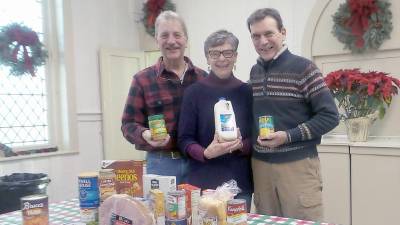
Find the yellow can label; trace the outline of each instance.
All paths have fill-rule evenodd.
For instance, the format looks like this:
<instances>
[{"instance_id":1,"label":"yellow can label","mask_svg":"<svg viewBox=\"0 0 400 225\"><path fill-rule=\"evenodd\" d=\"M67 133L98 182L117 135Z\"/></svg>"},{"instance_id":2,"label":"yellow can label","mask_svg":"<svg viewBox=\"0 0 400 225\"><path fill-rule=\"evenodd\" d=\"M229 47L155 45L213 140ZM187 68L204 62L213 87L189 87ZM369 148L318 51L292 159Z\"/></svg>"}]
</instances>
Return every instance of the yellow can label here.
<instances>
[{"instance_id":1,"label":"yellow can label","mask_svg":"<svg viewBox=\"0 0 400 225\"><path fill-rule=\"evenodd\" d=\"M149 126L151 133L151 138L154 140L161 140L165 139L167 135L167 131L164 118L162 115L156 115L149 117Z\"/></svg>"},{"instance_id":2,"label":"yellow can label","mask_svg":"<svg viewBox=\"0 0 400 225\"><path fill-rule=\"evenodd\" d=\"M264 138L268 136L270 134L274 132L273 116L260 116L259 119L259 134L260 138Z\"/></svg>"}]
</instances>

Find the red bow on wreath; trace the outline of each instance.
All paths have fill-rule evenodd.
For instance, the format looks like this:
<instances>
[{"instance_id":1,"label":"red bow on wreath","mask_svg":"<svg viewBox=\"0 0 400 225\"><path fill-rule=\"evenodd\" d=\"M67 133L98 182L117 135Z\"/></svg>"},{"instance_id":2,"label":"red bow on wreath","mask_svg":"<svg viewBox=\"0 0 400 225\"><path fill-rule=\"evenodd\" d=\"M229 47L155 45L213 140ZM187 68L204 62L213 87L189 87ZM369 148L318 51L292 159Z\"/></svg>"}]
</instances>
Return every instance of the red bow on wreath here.
<instances>
[{"instance_id":1,"label":"red bow on wreath","mask_svg":"<svg viewBox=\"0 0 400 225\"><path fill-rule=\"evenodd\" d=\"M153 26L155 22L157 16L159 15L163 8L166 1L164 0L148 0L147 5L147 10L149 14L148 16L147 23L148 26Z\"/></svg>"},{"instance_id":2,"label":"red bow on wreath","mask_svg":"<svg viewBox=\"0 0 400 225\"><path fill-rule=\"evenodd\" d=\"M353 35L356 36L356 47L361 48L364 46L364 41L363 37L364 33L368 30L369 24L369 19L370 15L378 11L378 8L376 4L375 0L348 0L348 4L350 9L351 15L351 17L346 21L345 25L351 29Z\"/></svg>"},{"instance_id":3,"label":"red bow on wreath","mask_svg":"<svg viewBox=\"0 0 400 225\"><path fill-rule=\"evenodd\" d=\"M22 45L23 49L24 67L30 72L32 76L35 76L32 60L28 53L27 46L34 45L40 40L35 32L26 32L22 31L19 27L14 27L9 30L6 33L9 37L17 43L12 52L11 56L14 62L18 62L18 54Z\"/></svg>"}]
</instances>

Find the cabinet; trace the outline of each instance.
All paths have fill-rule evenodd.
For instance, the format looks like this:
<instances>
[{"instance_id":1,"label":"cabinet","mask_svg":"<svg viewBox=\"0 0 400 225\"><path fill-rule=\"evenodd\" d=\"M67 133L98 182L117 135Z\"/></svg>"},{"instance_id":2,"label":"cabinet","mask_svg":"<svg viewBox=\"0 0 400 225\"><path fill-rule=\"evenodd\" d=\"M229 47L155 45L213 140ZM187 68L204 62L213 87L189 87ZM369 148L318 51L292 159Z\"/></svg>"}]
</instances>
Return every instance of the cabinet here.
<instances>
[{"instance_id":1,"label":"cabinet","mask_svg":"<svg viewBox=\"0 0 400 225\"><path fill-rule=\"evenodd\" d=\"M331 144L329 145L322 145L318 146L323 182L323 193L324 215L325 221L331 223L347 225L351 225L350 192L350 161L349 146L345 145L339 145Z\"/></svg>"},{"instance_id":2,"label":"cabinet","mask_svg":"<svg viewBox=\"0 0 400 225\"><path fill-rule=\"evenodd\" d=\"M400 148L396 147L352 146L350 151L351 155L351 179L352 225L400 224L398 217L399 215L400 189Z\"/></svg>"},{"instance_id":3,"label":"cabinet","mask_svg":"<svg viewBox=\"0 0 400 225\"><path fill-rule=\"evenodd\" d=\"M345 225L367 225L390 224L398 224L398 205L400 201L400 138L396 137L369 137L368 142L349 143L344 135L325 136L318 150L320 156L324 186L323 194L325 213L325 221Z\"/></svg>"}]
</instances>

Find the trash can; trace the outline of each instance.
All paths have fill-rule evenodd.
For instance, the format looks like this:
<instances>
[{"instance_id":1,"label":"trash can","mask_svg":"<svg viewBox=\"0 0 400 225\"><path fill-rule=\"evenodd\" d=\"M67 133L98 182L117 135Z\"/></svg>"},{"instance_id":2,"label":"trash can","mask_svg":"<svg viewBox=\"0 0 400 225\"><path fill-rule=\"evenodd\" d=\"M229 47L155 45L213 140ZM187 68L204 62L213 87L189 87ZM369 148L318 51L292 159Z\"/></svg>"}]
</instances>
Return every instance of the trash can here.
<instances>
[{"instance_id":1,"label":"trash can","mask_svg":"<svg viewBox=\"0 0 400 225\"><path fill-rule=\"evenodd\" d=\"M50 181L50 180L46 174L40 173L32 174L34 173L11 173L13 174L0 177L0 214L21 209L20 198L24 196L36 194L46 194L47 187Z\"/></svg>"}]
</instances>

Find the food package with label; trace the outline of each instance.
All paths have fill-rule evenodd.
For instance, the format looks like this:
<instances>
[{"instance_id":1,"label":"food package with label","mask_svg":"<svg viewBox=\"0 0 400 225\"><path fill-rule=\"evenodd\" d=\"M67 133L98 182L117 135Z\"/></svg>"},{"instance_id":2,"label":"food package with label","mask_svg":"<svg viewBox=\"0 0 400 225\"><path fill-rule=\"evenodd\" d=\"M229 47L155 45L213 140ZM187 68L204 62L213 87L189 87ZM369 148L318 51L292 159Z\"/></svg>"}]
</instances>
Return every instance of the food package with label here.
<instances>
[{"instance_id":1,"label":"food package with label","mask_svg":"<svg viewBox=\"0 0 400 225\"><path fill-rule=\"evenodd\" d=\"M155 222L151 212L142 202L128 195L124 194L115 194L106 199L100 207L99 214L99 219L100 225L119 225L123 224L136 225L151 225L155 224Z\"/></svg>"},{"instance_id":2,"label":"food package with label","mask_svg":"<svg viewBox=\"0 0 400 225\"><path fill-rule=\"evenodd\" d=\"M104 160L102 163L102 169L114 169L116 177L116 181L115 185L117 194L127 194L133 197L143 197L143 179L142 181L143 173L143 161L127 160Z\"/></svg>"},{"instance_id":3,"label":"food package with label","mask_svg":"<svg viewBox=\"0 0 400 225\"><path fill-rule=\"evenodd\" d=\"M199 204L199 224L222 225L227 225L227 201L231 200L241 191L237 184L236 180L231 180L224 183L220 186L214 191L210 191L204 192L200 199Z\"/></svg>"},{"instance_id":4,"label":"food package with label","mask_svg":"<svg viewBox=\"0 0 400 225\"><path fill-rule=\"evenodd\" d=\"M186 205L188 220L188 225L192 225L190 224L196 225L199 223L198 220L198 206L200 198L200 194L201 190L200 188L189 184L179 184L177 187L178 190L185 190L186 194Z\"/></svg>"},{"instance_id":5,"label":"food package with label","mask_svg":"<svg viewBox=\"0 0 400 225\"><path fill-rule=\"evenodd\" d=\"M150 190L149 198L150 204L150 209L152 212L154 216L155 222L156 220L156 225L165 225L165 200L164 193L158 189L154 189Z\"/></svg>"},{"instance_id":6,"label":"food package with label","mask_svg":"<svg viewBox=\"0 0 400 225\"><path fill-rule=\"evenodd\" d=\"M169 192L170 191L175 191L176 189L176 177L174 176L165 176L153 174L146 174L144 175L143 176L143 189L144 197L147 198L149 197L149 191L153 189L157 189L161 190L164 194Z\"/></svg>"}]
</instances>

